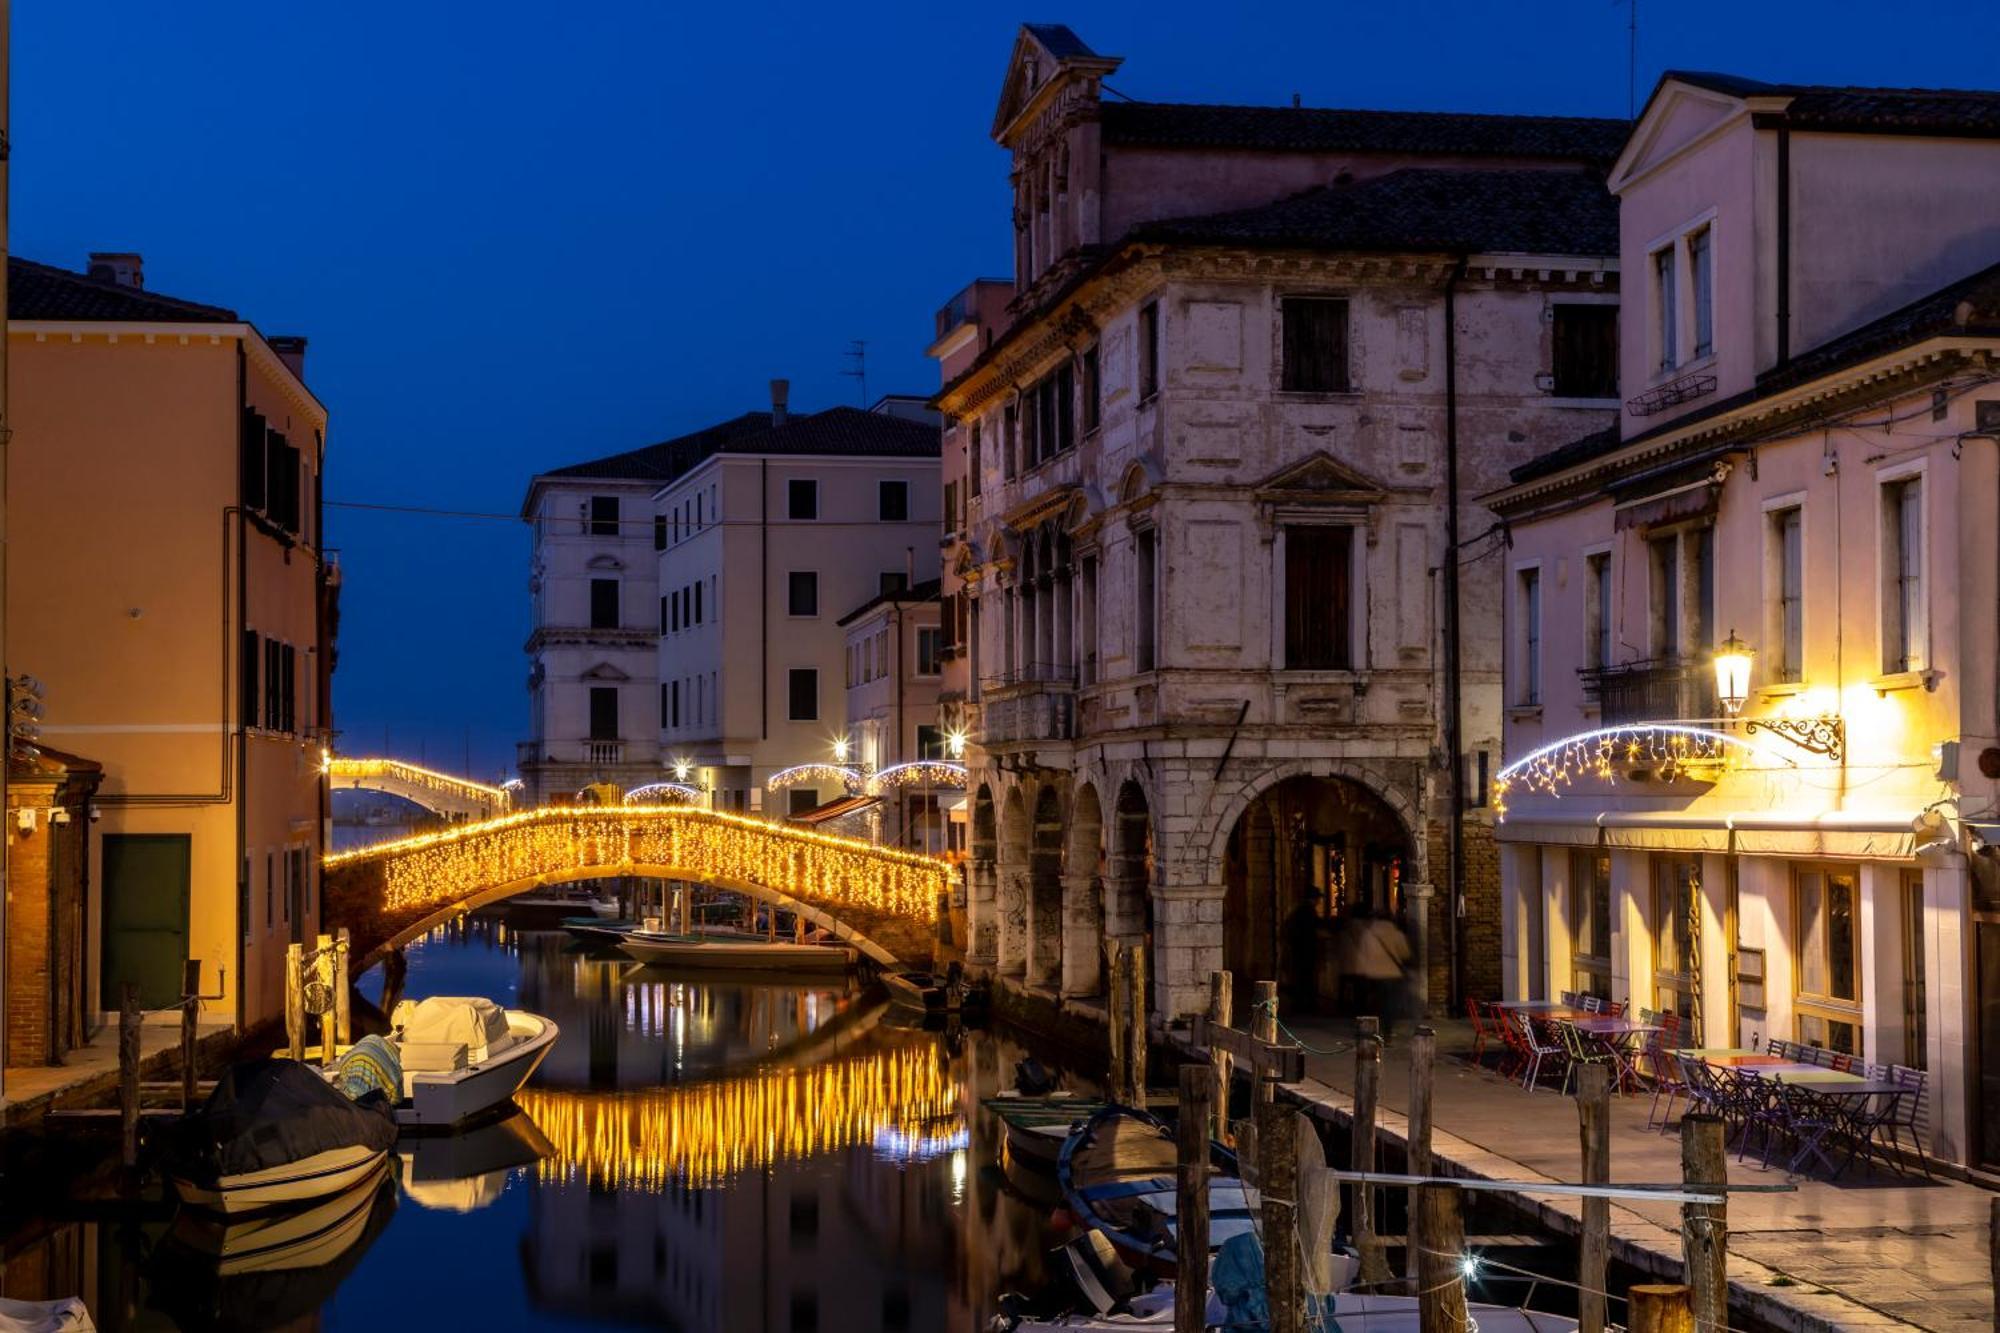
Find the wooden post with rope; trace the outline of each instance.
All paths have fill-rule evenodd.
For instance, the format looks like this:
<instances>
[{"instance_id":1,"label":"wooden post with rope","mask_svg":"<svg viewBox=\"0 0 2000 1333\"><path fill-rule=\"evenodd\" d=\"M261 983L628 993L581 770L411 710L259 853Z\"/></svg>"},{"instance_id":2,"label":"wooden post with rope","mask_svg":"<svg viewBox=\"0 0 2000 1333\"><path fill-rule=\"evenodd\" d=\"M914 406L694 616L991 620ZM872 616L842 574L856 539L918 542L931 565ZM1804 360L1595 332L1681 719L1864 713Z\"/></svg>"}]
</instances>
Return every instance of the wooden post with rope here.
<instances>
[{"instance_id":1,"label":"wooden post with rope","mask_svg":"<svg viewBox=\"0 0 2000 1333\"><path fill-rule=\"evenodd\" d=\"M1582 1230L1579 1253L1578 1321L1581 1333L1604 1333L1607 1322L1606 1288L1609 1250L1609 1200L1587 1196L1581 1200ZM1582 1181L1587 1184L1608 1184L1610 1175L1609 1070L1605 1064L1584 1064L1578 1071L1577 1099L1582 1155Z\"/></svg>"},{"instance_id":2,"label":"wooden post with rope","mask_svg":"<svg viewBox=\"0 0 2000 1333\"><path fill-rule=\"evenodd\" d=\"M1129 1080L1129 1019L1126 1012L1130 990L1129 977L1133 963L1130 951L1119 941L1107 941L1104 946L1110 965L1109 986L1107 1000L1107 1034L1109 1049L1106 1088L1111 1101L1122 1102Z\"/></svg>"},{"instance_id":3,"label":"wooden post with rope","mask_svg":"<svg viewBox=\"0 0 2000 1333\"><path fill-rule=\"evenodd\" d=\"M1693 1313L1697 1333L1714 1333L1727 1327L1727 1296L1726 1273L1727 1239L1726 1201L1681 1204L1682 1245ZM1727 1184L1723 1122L1711 1115L1687 1114L1682 1119L1682 1166L1684 1187L1714 1189Z\"/></svg>"},{"instance_id":4,"label":"wooden post with rope","mask_svg":"<svg viewBox=\"0 0 2000 1333\"><path fill-rule=\"evenodd\" d=\"M342 927L335 932L333 982L333 1019L335 1044L343 1047L351 1044L350 963L351 953L351 940L348 928Z\"/></svg>"},{"instance_id":5,"label":"wooden post with rope","mask_svg":"<svg viewBox=\"0 0 2000 1333\"><path fill-rule=\"evenodd\" d=\"M331 1065L335 1058L335 1027L332 1000L329 996L328 1007L318 1015L322 1065ZM329 980L333 974L333 941L330 935L322 933L317 936L312 970L316 978L324 965Z\"/></svg>"},{"instance_id":6,"label":"wooden post with rope","mask_svg":"<svg viewBox=\"0 0 2000 1333\"><path fill-rule=\"evenodd\" d=\"M1372 1172L1376 1170L1377 1148L1376 1124L1379 1094L1381 1044L1378 1018L1365 1016L1358 1018L1355 1052L1354 1103L1351 1140L1350 1167L1357 1172ZM1353 1222L1350 1229L1359 1259L1359 1282L1371 1286L1387 1282L1392 1277L1375 1226L1374 1187L1358 1183L1353 1189Z\"/></svg>"},{"instance_id":7,"label":"wooden post with rope","mask_svg":"<svg viewBox=\"0 0 2000 1333\"><path fill-rule=\"evenodd\" d=\"M1407 1171L1413 1176L1429 1176L1432 1172L1433 1160L1432 1143L1435 1047L1435 1029L1427 1024L1419 1024L1414 1031L1410 1053ZM1408 1218L1405 1263L1405 1275L1414 1286L1419 1280L1417 1257L1418 1238L1415 1208L1410 1208Z\"/></svg>"},{"instance_id":8,"label":"wooden post with rope","mask_svg":"<svg viewBox=\"0 0 2000 1333\"><path fill-rule=\"evenodd\" d=\"M1255 1038L1269 1045L1277 1045L1279 1038L1278 1001L1278 984L1274 981L1257 981L1253 988L1253 1010L1250 1031ZM1275 1099L1275 1087L1269 1081L1260 1079L1255 1083L1254 1096L1258 1102L1269 1102Z\"/></svg>"},{"instance_id":9,"label":"wooden post with rope","mask_svg":"<svg viewBox=\"0 0 2000 1333\"><path fill-rule=\"evenodd\" d=\"M1462 1255L1464 1240L1460 1190L1452 1185L1426 1184L1415 1187L1413 1203L1418 1237L1418 1282L1417 1295L1420 1333L1463 1333L1469 1327Z\"/></svg>"},{"instance_id":10,"label":"wooden post with rope","mask_svg":"<svg viewBox=\"0 0 2000 1333\"><path fill-rule=\"evenodd\" d=\"M305 1031L303 960L303 946L297 942L287 945L284 964L285 1020L288 1057L295 1061L304 1060Z\"/></svg>"},{"instance_id":11,"label":"wooden post with rope","mask_svg":"<svg viewBox=\"0 0 2000 1333\"><path fill-rule=\"evenodd\" d=\"M1294 1120L1298 1112L1288 1105L1277 1103L1273 1090L1271 1099L1258 1102L1254 1108L1258 1148L1258 1185L1261 1195L1261 1214L1270 1333L1303 1333L1304 1326L1299 1245L1297 1235L1297 1151Z\"/></svg>"},{"instance_id":12,"label":"wooden post with rope","mask_svg":"<svg viewBox=\"0 0 2000 1333\"><path fill-rule=\"evenodd\" d=\"M1130 961L1127 977L1128 992L1125 1000L1127 1069L1129 1083L1127 1105L1144 1106L1148 1082L1149 1040L1146 961L1146 951L1143 942L1131 942L1125 949Z\"/></svg>"},{"instance_id":13,"label":"wooden post with rope","mask_svg":"<svg viewBox=\"0 0 2000 1333\"><path fill-rule=\"evenodd\" d=\"M1211 1105L1213 1117L1212 1138L1227 1145L1232 1142L1229 1119L1229 1104L1232 1091L1233 1061L1227 1051L1212 1047L1210 1054L1213 1087ZM1217 1027L1228 1028L1233 1024L1232 974L1225 970L1210 974L1208 1021Z\"/></svg>"},{"instance_id":14,"label":"wooden post with rope","mask_svg":"<svg viewBox=\"0 0 2000 1333\"><path fill-rule=\"evenodd\" d=\"M128 1170L136 1167L140 1102L141 1026L142 1020L136 983L124 982L120 990L119 1043L119 1105L121 1136L121 1164Z\"/></svg>"},{"instance_id":15,"label":"wooden post with rope","mask_svg":"<svg viewBox=\"0 0 2000 1333\"><path fill-rule=\"evenodd\" d=\"M1179 1070L1179 1115L1177 1145L1177 1274L1174 1323L1175 1333L1202 1333L1206 1327L1206 1305L1208 1296L1210 1147L1208 1134L1209 1100L1212 1093L1210 1071L1190 1062Z\"/></svg>"}]
</instances>

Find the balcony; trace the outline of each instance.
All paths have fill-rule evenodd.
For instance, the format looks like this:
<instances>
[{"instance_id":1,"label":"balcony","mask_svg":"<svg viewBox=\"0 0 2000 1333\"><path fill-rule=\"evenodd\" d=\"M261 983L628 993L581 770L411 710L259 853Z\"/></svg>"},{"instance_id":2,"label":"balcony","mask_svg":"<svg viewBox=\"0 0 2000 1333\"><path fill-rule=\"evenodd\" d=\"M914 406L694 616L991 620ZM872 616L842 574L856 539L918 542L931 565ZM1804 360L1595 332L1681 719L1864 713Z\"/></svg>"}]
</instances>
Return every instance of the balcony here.
<instances>
[{"instance_id":1,"label":"balcony","mask_svg":"<svg viewBox=\"0 0 2000 1333\"><path fill-rule=\"evenodd\" d=\"M980 742L985 745L1073 739L1076 733L1076 669L1068 664L1034 663L1012 672L981 678Z\"/></svg>"},{"instance_id":2,"label":"balcony","mask_svg":"<svg viewBox=\"0 0 2000 1333\"><path fill-rule=\"evenodd\" d=\"M657 742L590 739L549 739L541 742L520 742L517 747L517 762L523 767L542 765L582 766L595 769L629 765L657 765L659 747Z\"/></svg>"},{"instance_id":3,"label":"balcony","mask_svg":"<svg viewBox=\"0 0 2000 1333\"><path fill-rule=\"evenodd\" d=\"M1714 669L1708 661L1683 658L1661 658L1578 671L1588 699L1598 704L1602 725L1610 726L1653 721L1708 719L1719 716Z\"/></svg>"}]
</instances>

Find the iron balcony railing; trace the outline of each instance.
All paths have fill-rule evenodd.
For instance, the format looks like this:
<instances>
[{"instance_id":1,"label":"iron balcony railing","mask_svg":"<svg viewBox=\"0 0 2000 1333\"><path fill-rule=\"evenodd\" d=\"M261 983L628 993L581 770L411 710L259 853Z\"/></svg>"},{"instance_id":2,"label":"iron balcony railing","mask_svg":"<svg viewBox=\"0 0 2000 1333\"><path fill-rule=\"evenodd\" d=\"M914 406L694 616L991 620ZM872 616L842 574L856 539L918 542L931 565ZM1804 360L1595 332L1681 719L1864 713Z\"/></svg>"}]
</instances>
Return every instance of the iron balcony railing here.
<instances>
[{"instance_id":1,"label":"iron balcony railing","mask_svg":"<svg viewBox=\"0 0 2000 1333\"><path fill-rule=\"evenodd\" d=\"M1601 722L1607 726L1638 722L1714 718L1720 713L1712 664L1691 658L1661 658L1579 670L1587 697L1598 704Z\"/></svg>"}]
</instances>

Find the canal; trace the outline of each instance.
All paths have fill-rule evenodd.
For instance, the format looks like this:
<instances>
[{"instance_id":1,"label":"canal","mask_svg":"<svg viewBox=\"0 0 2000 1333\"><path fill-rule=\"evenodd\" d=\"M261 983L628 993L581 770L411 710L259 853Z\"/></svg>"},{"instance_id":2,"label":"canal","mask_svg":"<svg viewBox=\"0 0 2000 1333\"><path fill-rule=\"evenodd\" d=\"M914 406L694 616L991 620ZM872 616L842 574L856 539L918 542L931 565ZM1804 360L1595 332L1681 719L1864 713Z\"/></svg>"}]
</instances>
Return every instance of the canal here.
<instances>
[{"instance_id":1,"label":"canal","mask_svg":"<svg viewBox=\"0 0 2000 1333\"><path fill-rule=\"evenodd\" d=\"M476 917L435 933L410 949L407 995L478 994L554 1018L562 1035L509 1118L462 1135L401 1139L391 1179L302 1239L281 1262L238 1266L209 1252L226 1240L160 1208L145 1217L23 1218L1 1225L10 1294L83 1294L103 1330L190 1328L367 1330L657 1328L785 1333L984 1329L1002 1291L1044 1287L1049 1203L1025 1198L1003 1175L999 1129L976 1103L1011 1078L1024 1049L996 1031L926 1031L850 981L798 983L673 975L580 950L563 933L518 933ZM380 982L369 975L359 988L372 1002Z\"/></svg>"}]
</instances>

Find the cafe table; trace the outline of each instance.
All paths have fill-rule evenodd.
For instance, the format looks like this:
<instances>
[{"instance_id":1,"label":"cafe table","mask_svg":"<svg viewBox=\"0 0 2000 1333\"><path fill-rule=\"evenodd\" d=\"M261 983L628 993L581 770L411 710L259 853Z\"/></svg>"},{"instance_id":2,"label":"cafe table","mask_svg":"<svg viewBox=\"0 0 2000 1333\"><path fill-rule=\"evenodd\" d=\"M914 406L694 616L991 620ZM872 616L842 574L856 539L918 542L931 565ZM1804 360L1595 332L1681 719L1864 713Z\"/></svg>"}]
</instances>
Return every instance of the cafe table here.
<instances>
[{"instance_id":1,"label":"cafe table","mask_svg":"<svg viewBox=\"0 0 2000 1333\"><path fill-rule=\"evenodd\" d=\"M1764 1068L1753 1071L1782 1085L1790 1085L1827 1108L1828 1115L1798 1128L1799 1147L1788 1168L1796 1172L1800 1162L1812 1156L1825 1164L1835 1179L1859 1156L1870 1158L1880 1156L1876 1132L1893 1118L1900 1099L1911 1091L1906 1085L1816 1066L1780 1072ZM1845 1154L1837 1166L1827 1152L1827 1141L1831 1136L1845 1142Z\"/></svg>"},{"instance_id":2,"label":"cafe table","mask_svg":"<svg viewBox=\"0 0 2000 1333\"><path fill-rule=\"evenodd\" d=\"M1593 1039L1606 1049L1618 1068L1620 1087L1638 1087L1638 1078L1632 1060L1634 1053L1627 1044L1631 1039L1662 1031L1661 1025L1602 1015L1587 1015L1566 1020L1576 1031Z\"/></svg>"}]
</instances>

